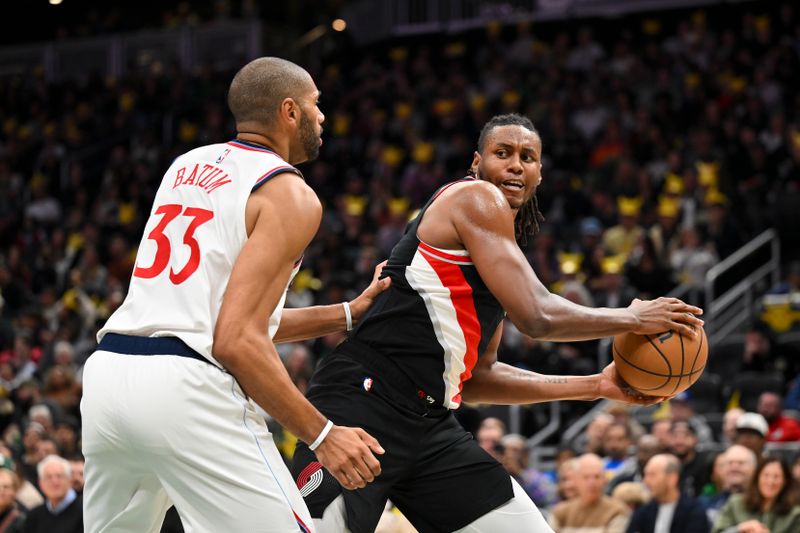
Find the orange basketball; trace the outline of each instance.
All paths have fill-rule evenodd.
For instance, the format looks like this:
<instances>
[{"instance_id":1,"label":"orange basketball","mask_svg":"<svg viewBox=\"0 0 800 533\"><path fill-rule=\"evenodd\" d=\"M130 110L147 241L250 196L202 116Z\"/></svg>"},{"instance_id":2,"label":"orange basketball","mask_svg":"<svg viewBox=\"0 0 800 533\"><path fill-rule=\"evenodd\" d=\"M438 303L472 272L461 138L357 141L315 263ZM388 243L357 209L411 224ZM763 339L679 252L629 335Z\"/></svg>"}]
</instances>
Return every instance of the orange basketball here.
<instances>
[{"instance_id":1,"label":"orange basketball","mask_svg":"<svg viewBox=\"0 0 800 533\"><path fill-rule=\"evenodd\" d=\"M657 335L639 335L628 333L615 336L612 350L618 373L632 388L645 395L654 396L673 396L685 390L698 380L706 366L708 351L708 344L704 329L700 328L700 334L695 338L685 337L673 331Z\"/></svg>"}]
</instances>

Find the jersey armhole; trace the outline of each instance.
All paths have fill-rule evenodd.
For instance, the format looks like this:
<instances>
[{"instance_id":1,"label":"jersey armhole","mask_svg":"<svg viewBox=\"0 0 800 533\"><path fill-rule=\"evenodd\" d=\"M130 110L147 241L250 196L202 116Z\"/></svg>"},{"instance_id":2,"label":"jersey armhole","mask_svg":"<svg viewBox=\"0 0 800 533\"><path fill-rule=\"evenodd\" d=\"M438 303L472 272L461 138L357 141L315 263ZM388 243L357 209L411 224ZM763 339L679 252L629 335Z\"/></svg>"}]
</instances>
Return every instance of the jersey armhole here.
<instances>
[{"instance_id":1,"label":"jersey armhole","mask_svg":"<svg viewBox=\"0 0 800 533\"><path fill-rule=\"evenodd\" d=\"M273 177L282 173L293 173L299 176L304 180L305 180L304 176L299 170L292 166L288 165L284 165L275 168L266 173L259 178L251 189L251 193L254 192L263 185L269 181Z\"/></svg>"}]
</instances>

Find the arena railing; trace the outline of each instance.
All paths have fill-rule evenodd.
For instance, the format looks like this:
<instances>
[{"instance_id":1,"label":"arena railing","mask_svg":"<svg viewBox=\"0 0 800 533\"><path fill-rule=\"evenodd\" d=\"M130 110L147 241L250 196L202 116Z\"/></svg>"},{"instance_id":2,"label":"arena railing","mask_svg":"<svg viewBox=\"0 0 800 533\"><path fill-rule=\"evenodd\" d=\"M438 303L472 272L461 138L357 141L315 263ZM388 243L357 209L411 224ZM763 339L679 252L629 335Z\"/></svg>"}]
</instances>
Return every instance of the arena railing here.
<instances>
[{"instance_id":1,"label":"arena railing","mask_svg":"<svg viewBox=\"0 0 800 533\"><path fill-rule=\"evenodd\" d=\"M768 229L756 237L725 259L710 269L706 275L705 288L705 328L711 345L740 328L753 315L756 299L768 291L770 286L776 285L780 279L780 243L777 232L773 229ZM717 284L722 277L732 272L739 280L733 287L718 295ZM752 262L759 259L759 254L767 249L769 253L766 262L753 269Z\"/></svg>"}]
</instances>

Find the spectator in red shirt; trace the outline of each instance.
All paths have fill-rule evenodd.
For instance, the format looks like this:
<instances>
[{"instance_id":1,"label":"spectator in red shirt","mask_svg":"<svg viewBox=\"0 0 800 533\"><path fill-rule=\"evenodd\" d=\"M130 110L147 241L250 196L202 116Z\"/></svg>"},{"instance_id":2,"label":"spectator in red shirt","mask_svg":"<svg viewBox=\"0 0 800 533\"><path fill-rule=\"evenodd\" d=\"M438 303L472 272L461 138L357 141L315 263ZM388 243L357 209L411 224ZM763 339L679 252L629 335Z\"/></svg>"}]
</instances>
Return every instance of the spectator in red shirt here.
<instances>
[{"instance_id":1,"label":"spectator in red shirt","mask_svg":"<svg viewBox=\"0 0 800 533\"><path fill-rule=\"evenodd\" d=\"M783 407L781 398L777 393L771 392L765 392L760 395L757 406L757 412L764 416L770 426L766 438L767 442L788 442L800 440L800 422L790 417L783 416L782 411Z\"/></svg>"}]
</instances>

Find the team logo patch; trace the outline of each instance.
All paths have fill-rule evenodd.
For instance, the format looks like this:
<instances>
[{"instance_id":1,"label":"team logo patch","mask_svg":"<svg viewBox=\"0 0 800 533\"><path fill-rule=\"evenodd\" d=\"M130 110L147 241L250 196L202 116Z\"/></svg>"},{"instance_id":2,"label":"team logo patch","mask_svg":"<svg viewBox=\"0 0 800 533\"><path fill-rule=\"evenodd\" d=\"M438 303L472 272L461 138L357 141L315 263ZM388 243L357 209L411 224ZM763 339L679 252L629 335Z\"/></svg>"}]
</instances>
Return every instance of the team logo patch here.
<instances>
[{"instance_id":1,"label":"team logo patch","mask_svg":"<svg viewBox=\"0 0 800 533\"><path fill-rule=\"evenodd\" d=\"M319 487L321 485L324 476L321 463L314 461L309 464L306 468L301 471L296 480L296 484L302 496L306 497Z\"/></svg>"},{"instance_id":2,"label":"team logo patch","mask_svg":"<svg viewBox=\"0 0 800 533\"><path fill-rule=\"evenodd\" d=\"M368 392L371 390L373 383L373 379L369 377L366 377L363 382L363 386L364 390Z\"/></svg>"}]
</instances>

